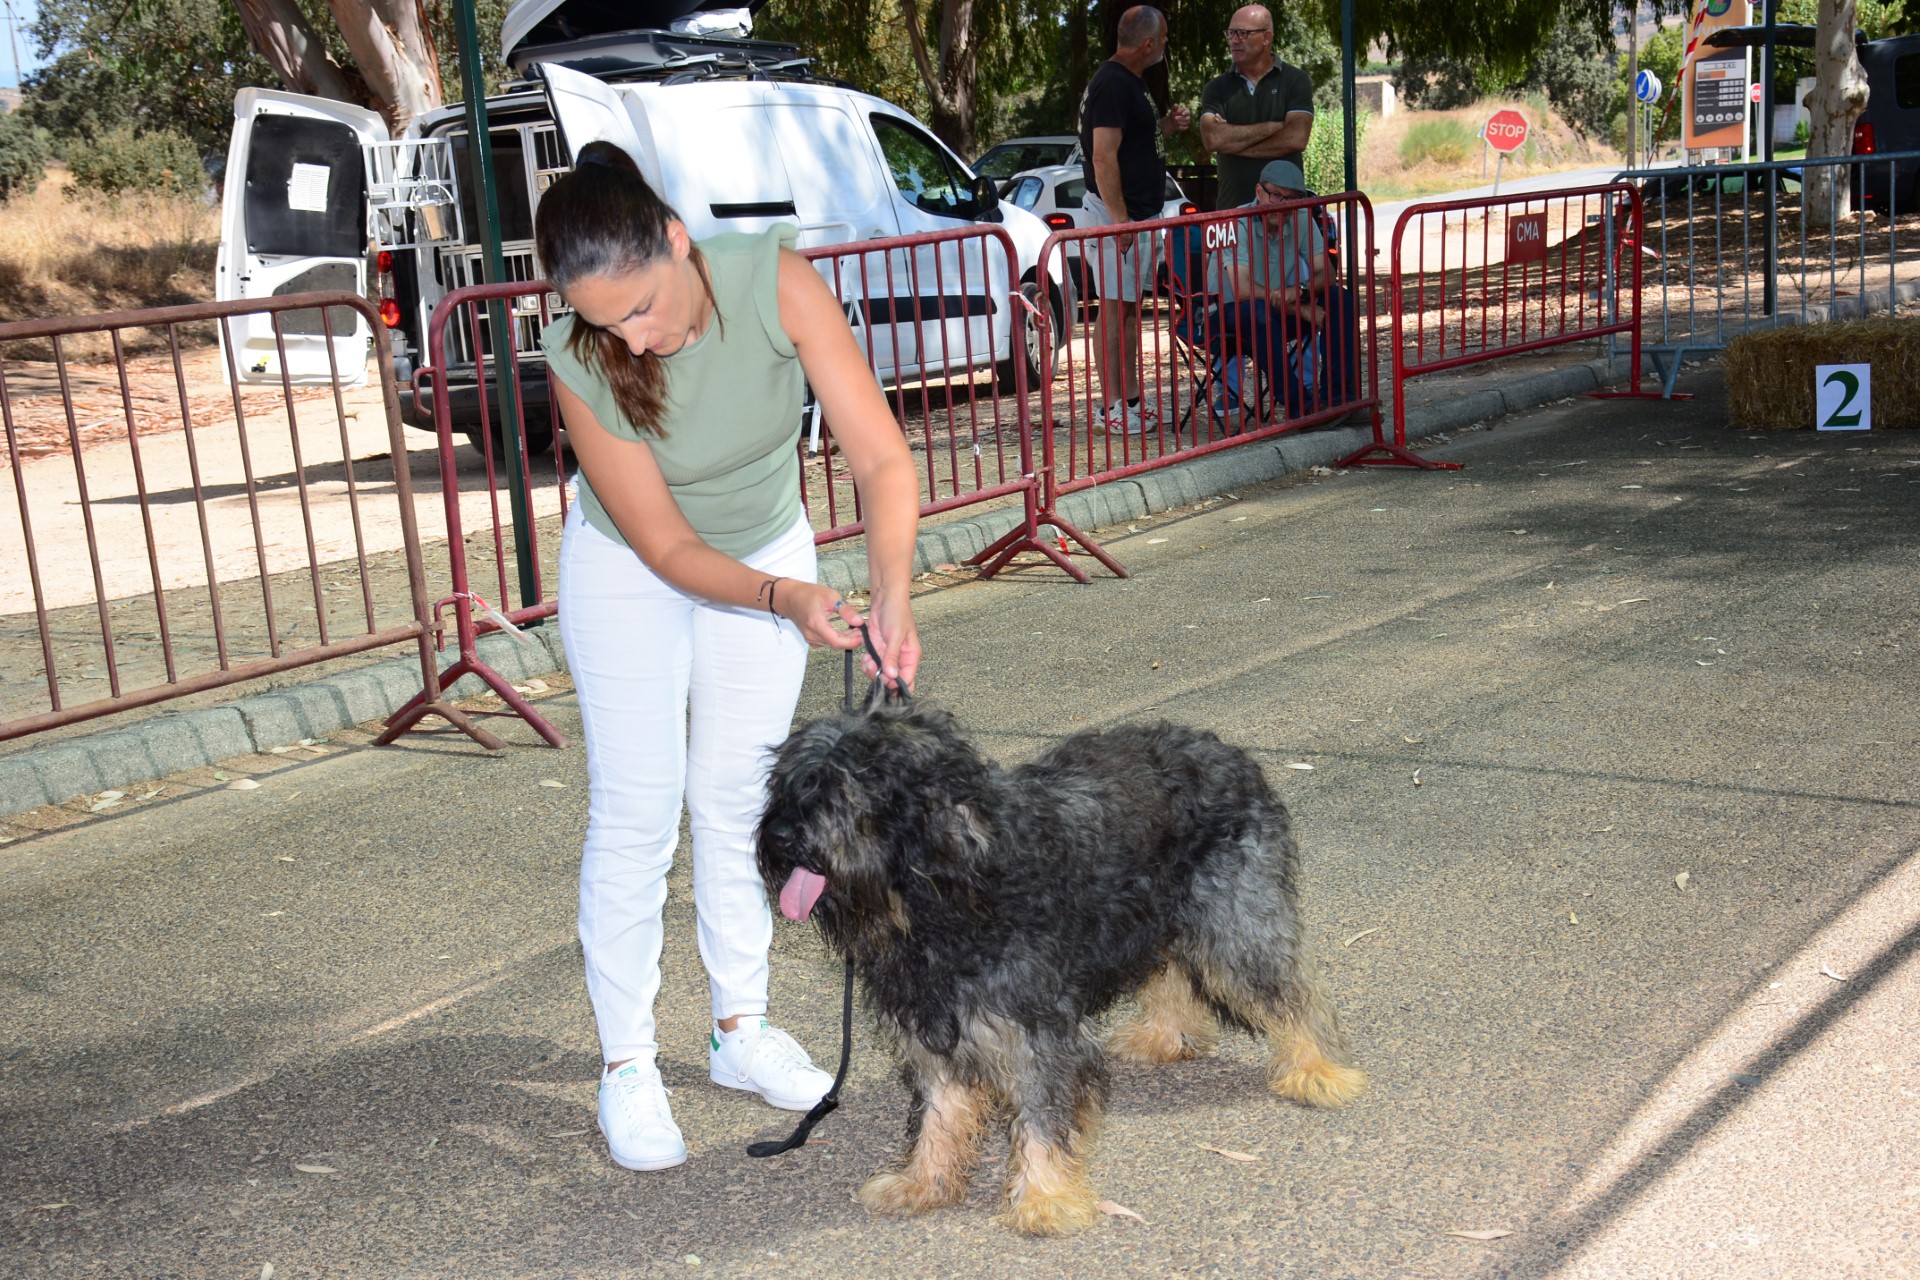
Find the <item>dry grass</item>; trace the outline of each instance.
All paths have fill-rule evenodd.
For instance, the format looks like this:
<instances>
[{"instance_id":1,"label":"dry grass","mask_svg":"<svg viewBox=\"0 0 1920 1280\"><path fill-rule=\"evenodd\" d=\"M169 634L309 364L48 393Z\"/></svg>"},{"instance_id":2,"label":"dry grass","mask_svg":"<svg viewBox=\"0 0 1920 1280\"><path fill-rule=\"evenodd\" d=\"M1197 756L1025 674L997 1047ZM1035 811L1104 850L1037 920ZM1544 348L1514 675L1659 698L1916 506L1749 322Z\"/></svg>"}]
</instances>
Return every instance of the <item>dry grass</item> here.
<instances>
[{"instance_id":1,"label":"dry grass","mask_svg":"<svg viewBox=\"0 0 1920 1280\"><path fill-rule=\"evenodd\" d=\"M0 206L0 322L209 300L219 232L217 206L192 200L146 197L109 202L96 198L73 198L65 167L55 166L35 194ZM4 354L12 359L44 357L46 353L9 348Z\"/></svg>"},{"instance_id":2,"label":"dry grass","mask_svg":"<svg viewBox=\"0 0 1920 1280\"><path fill-rule=\"evenodd\" d=\"M1816 420L1815 365L1869 362L1872 366L1872 409L1875 428L1920 427L1920 317L1882 317L1781 329L1738 337L1725 348L1724 365L1732 421L1739 427L1759 429L1813 429Z\"/></svg>"},{"instance_id":3,"label":"dry grass","mask_svg":"<svg viewBox=\"0 0 1920 1280\"><path fill-rule=\"evenodd\" d=\"M1495 170L1494 157L1488 154L1483 177L1478 132L1489 116L1503 107L1517 108L1527 116L1530 126L1528 145L1507 159L1500 175L1505 178L1613 163L1618 155L1606 144L1583 138L1556 115L1549 113L1544 120L1536 109L1523 102L1488 98L1470 107L1444 111L1412 111L1401 109L1388 119L1371 121L1361 147L1358 167L1362 188L1375 200L1408 198L1491 182ZM1424 122L1453 121L1474 137L1471 154L1457 164L1442 164L1430 159L1410 166L1401 161L1400 150L1409 130Z\"/></svg>"}]
</instances>

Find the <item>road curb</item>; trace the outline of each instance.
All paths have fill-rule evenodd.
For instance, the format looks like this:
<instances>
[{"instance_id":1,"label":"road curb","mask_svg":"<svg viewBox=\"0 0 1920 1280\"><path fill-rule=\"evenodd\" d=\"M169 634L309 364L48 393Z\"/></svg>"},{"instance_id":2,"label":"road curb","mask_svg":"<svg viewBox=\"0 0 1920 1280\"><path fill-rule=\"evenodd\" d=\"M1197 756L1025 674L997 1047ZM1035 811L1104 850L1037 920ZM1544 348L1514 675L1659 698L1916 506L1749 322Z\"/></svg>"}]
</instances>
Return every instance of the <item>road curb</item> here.
<instances>
[{"instance_id":1,"label":"road curb","mask_svg":"<svg viewBox=\"0 0 1920 1280\"><path fill-rule=\"evenodd\" d=\"M294 743L387 717L420 691L418 659L407 656L284 685L216 707L160 712L124 727L61 740L0 757L0 817ZM1199 502L1205 498L1333 463L1371 440L1370 429L1356 426L1291 434L1073 493L1060 500L1060 517L1090 531ZM1614 376L1602 359L1534 374L1408 411L1408 439L1423 438L1598 389ZM979 553L1019 521L1015 510L924 525L915 550L915 573L961 562ZM522 640L496 632L480 640L482 659L512 681L523 682L567 669L556 626L530 629ZM851 549L822 552L821 580L842 590L862 590L868 582L864 554ZM453 686L452 697L465 698L484 691L481 682L469 676Z\"/></svg>"}]
</instances>

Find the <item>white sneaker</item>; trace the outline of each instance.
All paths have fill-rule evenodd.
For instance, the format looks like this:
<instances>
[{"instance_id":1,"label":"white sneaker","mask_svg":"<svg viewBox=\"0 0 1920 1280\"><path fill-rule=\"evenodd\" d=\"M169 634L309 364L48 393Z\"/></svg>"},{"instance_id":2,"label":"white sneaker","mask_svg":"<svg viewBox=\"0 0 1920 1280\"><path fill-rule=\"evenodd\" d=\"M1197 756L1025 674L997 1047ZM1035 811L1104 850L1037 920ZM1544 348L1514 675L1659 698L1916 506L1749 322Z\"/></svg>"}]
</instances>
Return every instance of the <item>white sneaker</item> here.
<instances>
[{"instance_id":1,"label":"white sneaker","mask_svg":"<svg viewBox=\"0 0 1920 1280\"><path fill-rule=\"evenodd\" d=\"M668 1093L654 1064L633 1060L602 1076L598 1097L599 1126L608 1142L611 1159L623 1168L639 1171L663 1170L683 1164L688 1157L683 1137L672 1117L668 1101Z\"/></svg>"},{"instance_id":2,"label":"white sneaker","mask_svg":"<svg viewBox=\"0 0 1920 1280\"><path fill-rule=\"evenodd\" d=\"M1145 412L1138 403L1116 402L1107 408L1103 422L1104 430L1109 434L1123 434L1131 436L1141 436L1151 426L1157 425L1158 418L1149 412Z\"/></svg>"},{"instance_id":3,"label":"white sneaker","mask_svg":"<svg viewBox=\"0 0 1920 1280\"><path fill-rule=\"evenodd\" d=\"M770 1105L784 1110L809 1111L832 1086L833 1077L815 1067L804 1050L787 1033L771 1026L764 1017L747 1017L734 1032L722 1033L716 1026L710 1040L710 1079L720 1086L756 1092Z\"/></svg>"}]
</instances>

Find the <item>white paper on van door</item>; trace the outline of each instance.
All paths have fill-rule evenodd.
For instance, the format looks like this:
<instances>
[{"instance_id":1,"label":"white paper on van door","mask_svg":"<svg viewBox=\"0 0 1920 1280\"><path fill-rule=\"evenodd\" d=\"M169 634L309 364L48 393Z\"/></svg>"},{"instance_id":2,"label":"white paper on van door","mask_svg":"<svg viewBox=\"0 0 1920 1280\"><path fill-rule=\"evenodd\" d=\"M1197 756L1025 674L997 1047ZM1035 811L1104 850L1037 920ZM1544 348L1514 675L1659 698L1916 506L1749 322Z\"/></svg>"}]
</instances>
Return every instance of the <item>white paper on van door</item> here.
<instances>
[{"instance_id":1,"label":"white paper on van door","mask_svg":"<svg viewBox=\"0 0 1920 1280\"><path fill-rule=\"evenodd\" d=\"M295 162L288 184L288 205L293 211L322 212L326 211L330 169L326 166Z\"/></svg>"}]
</instances>

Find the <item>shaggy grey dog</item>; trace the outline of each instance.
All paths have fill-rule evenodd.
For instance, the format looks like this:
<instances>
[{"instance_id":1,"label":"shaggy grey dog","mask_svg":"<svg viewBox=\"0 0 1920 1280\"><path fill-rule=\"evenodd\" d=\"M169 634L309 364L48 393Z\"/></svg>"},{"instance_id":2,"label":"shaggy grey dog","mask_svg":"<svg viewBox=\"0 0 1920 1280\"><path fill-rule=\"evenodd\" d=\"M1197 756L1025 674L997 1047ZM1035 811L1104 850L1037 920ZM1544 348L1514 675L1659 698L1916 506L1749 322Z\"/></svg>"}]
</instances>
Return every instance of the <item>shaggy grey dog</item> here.
<instances>
[{"instance_id":1,"label":"shaggy grey dog","mask_svg":"<svg viewBox=\"0 0 1920 1280\"><path fill-rule=\"evenodd\" d=\"M1022 1232L1056 1235L1085 1228L1098 1216L1084 1158L1106 1094L1106 1058L1092 1019L1123 995L1137 995L1139 1014L1112 1037L1110 1049L1129 1059L1163 1063L1209 1052L1220 1016L1268 1037L1271 1089L1312 1106L1342 1106L1365 1086L1306 956L1295 901L1296 852L1286 811L1252 757L1209 733L1162 723L1074 735L1032 763L1005 770L980 757L939 709L871 702L865 711L820 719L798 729L777 749L757 841L760 872L789 919L813 918L831 946L850 960L901 1055L912 1100L905 1160L866 1183L859 1196L870 1211L916 1213L963 1200L985 1126L1004 1111L1012 1117L1007 1217Z\"/></svg>"}]
</instances>

